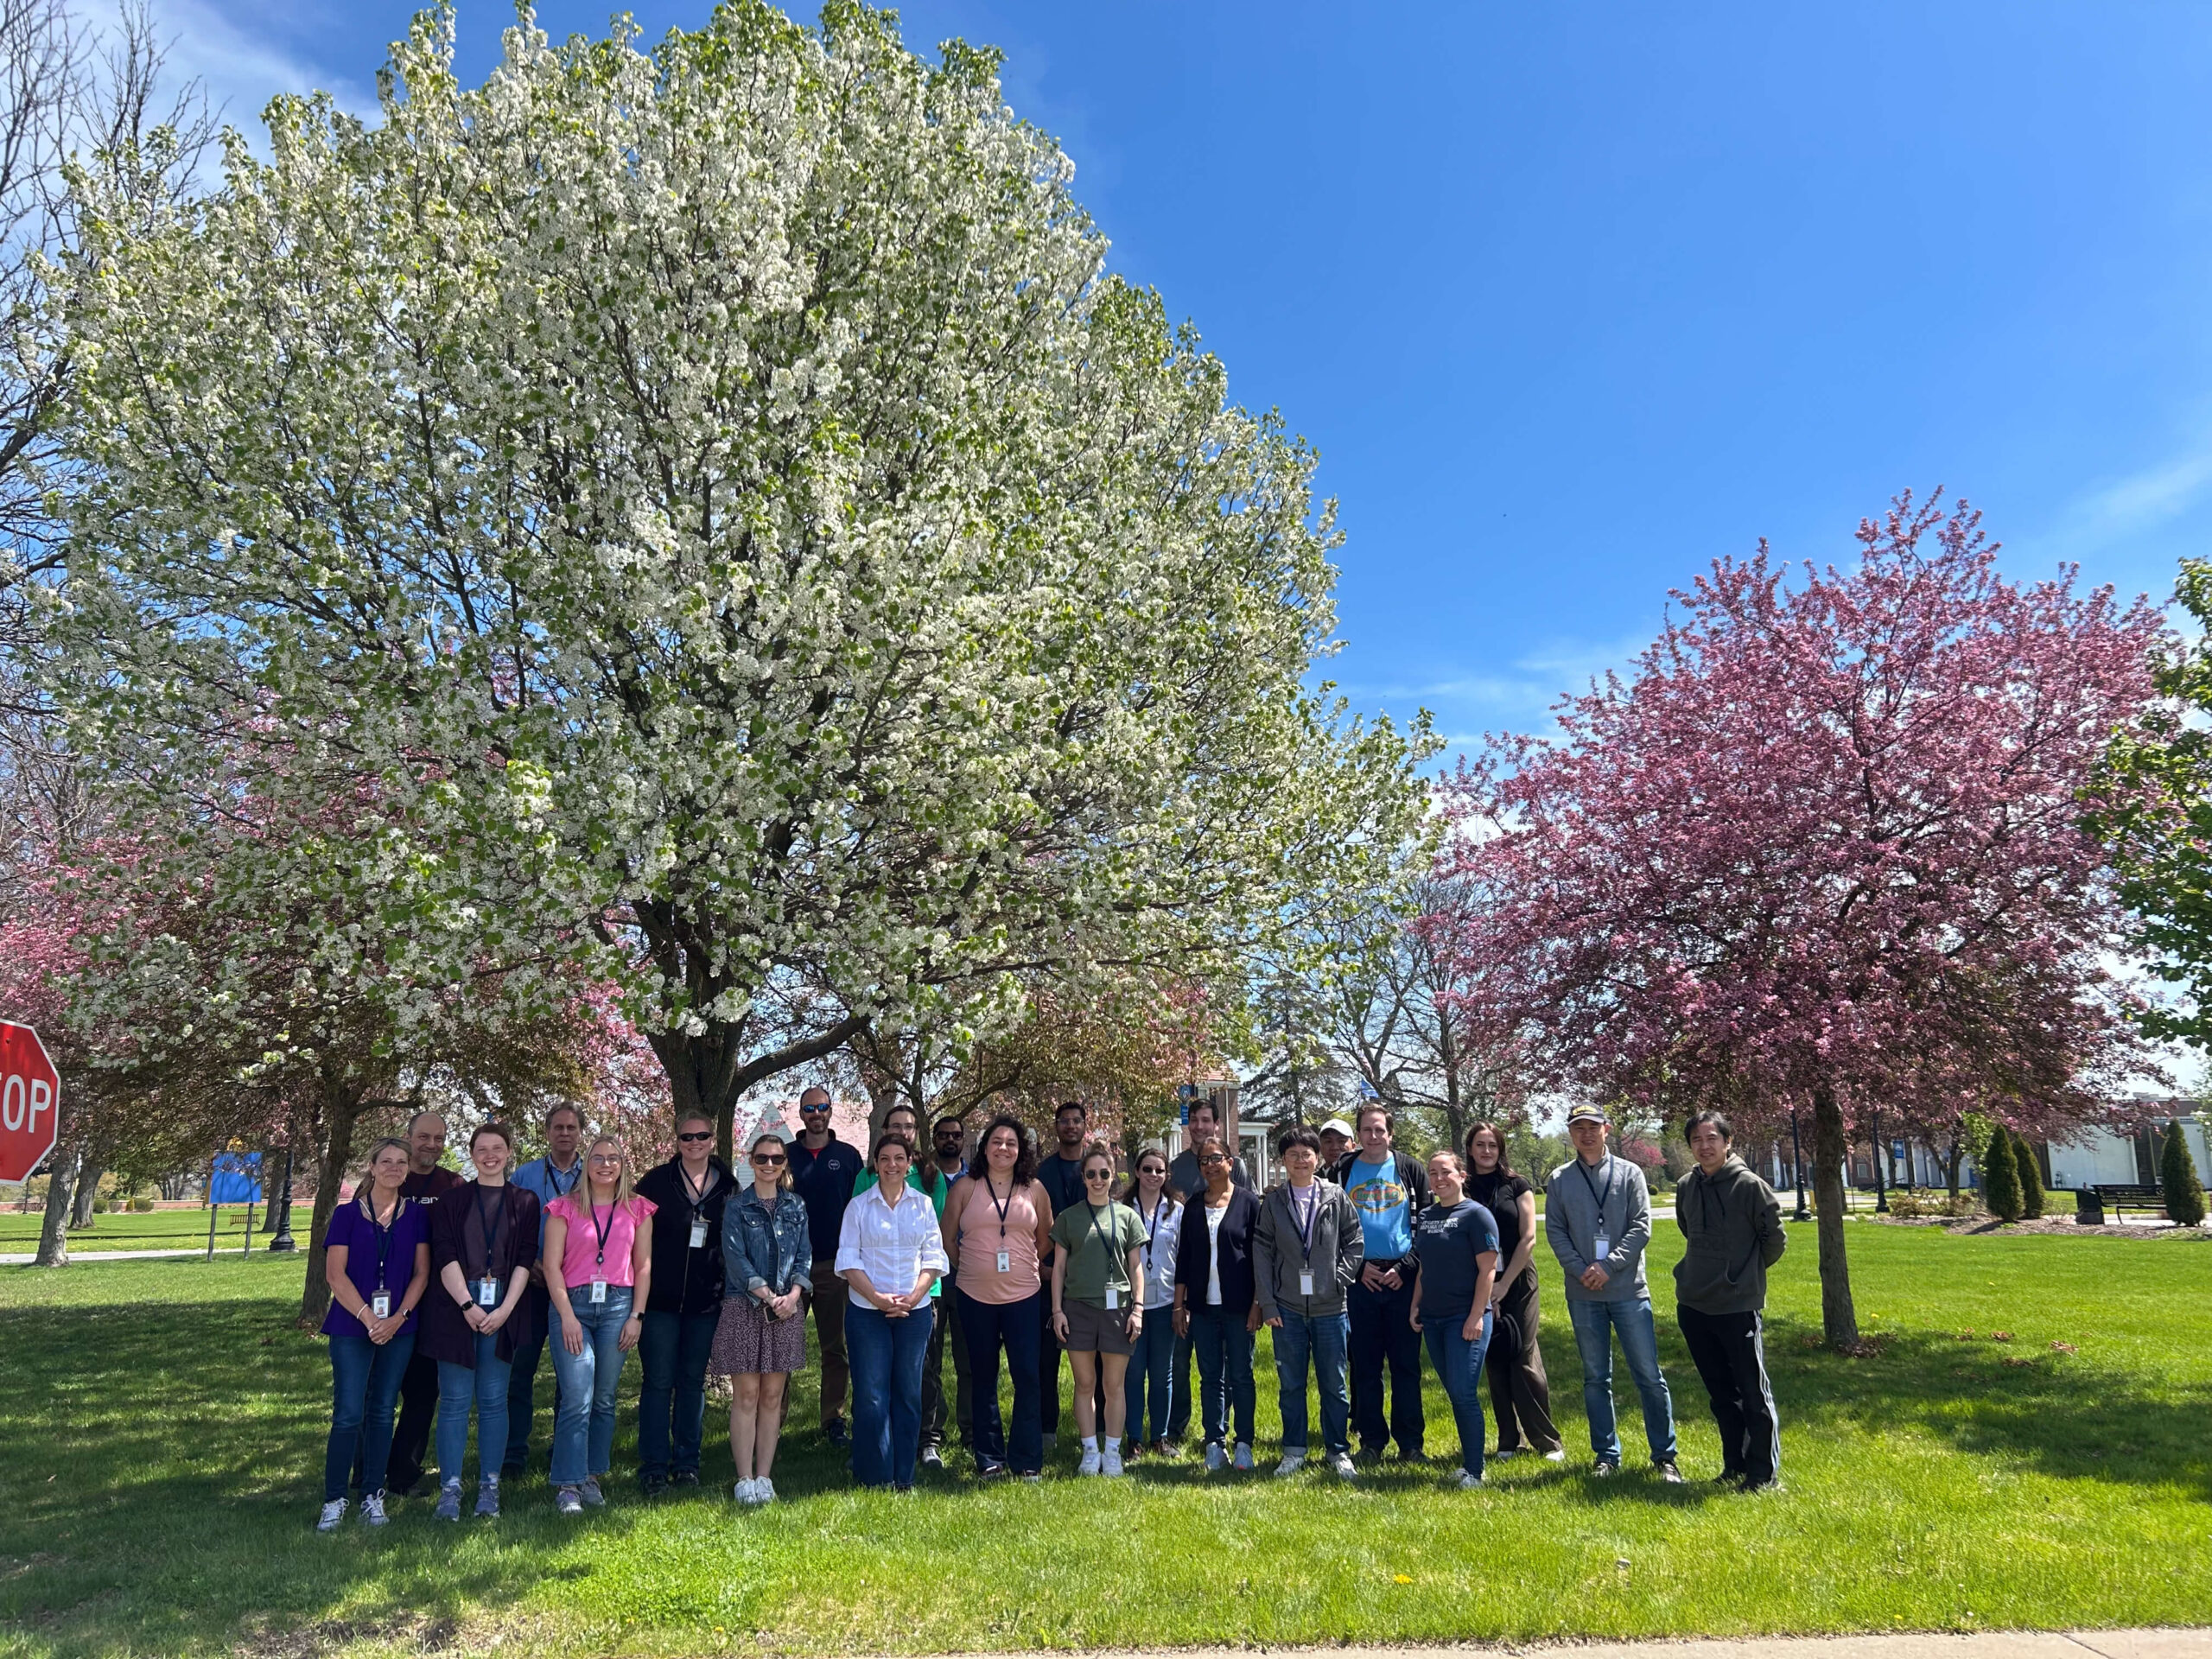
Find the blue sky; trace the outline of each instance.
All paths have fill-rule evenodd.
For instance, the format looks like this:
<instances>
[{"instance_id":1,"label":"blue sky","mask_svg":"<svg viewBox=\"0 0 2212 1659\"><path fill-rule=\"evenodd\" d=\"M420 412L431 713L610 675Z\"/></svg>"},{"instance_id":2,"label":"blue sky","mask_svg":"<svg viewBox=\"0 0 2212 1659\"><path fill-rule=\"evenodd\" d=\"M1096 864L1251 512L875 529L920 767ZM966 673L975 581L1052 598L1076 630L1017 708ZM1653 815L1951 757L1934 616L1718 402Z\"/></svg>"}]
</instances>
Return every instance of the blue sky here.
<instances>
[{"instance_id":1,"label":"blue sky","mask_svg":"<svg viewBox=\"0 0 2212 1659\"><path fill-rule=\"evenodd\" d=\"M2087 581L2165 596L2177 557L2212 548L2212 5L2133 3L1433 5L937 0L899 9L912 45L957 35L1003 48L1012 105L1063 139L1120 269L1196 321L1247 405L1275 406L1321 449L1323 486L1342 504L1341 680L1363 705L1402 712L1425 703L1451 738L1542 725L1551 698L1649 639L1672 587L1764 534L1787 558L1846 556L1852 527L1899 488L1943 486L1978 504L2023 576L2078 560ZM205 74L242 122L273 92L320 84L359 105L410 7L379 0L156 0L185 67ZM511 10L462 4L463 67L480 75ZM607 10L562 1L538 14L555 33L604 29ZM639 7L648 35L704 19L702 0Z\"/></svg>"}]
</instances>

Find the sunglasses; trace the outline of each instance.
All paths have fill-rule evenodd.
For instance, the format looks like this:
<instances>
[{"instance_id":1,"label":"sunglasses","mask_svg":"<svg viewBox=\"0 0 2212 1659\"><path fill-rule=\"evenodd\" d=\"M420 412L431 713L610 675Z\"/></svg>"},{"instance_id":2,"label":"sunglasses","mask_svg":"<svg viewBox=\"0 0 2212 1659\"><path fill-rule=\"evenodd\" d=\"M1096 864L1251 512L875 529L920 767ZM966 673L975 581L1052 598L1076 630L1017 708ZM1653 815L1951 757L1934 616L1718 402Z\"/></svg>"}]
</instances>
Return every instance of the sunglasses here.
<instances>
[{"instance_id":1,"label":"sunglasses","mask_svg":"<svg viewBox=\"0 0 2212 1659\"><path fill-rule=\"evenodd\" d=\"M703 1132L683 1133L677 1137L680 1143L691 1143L709 1141L713 1141L714 1135L712 1131Z\"/></svg>"},{"instance_id":2,"label":"sunglasses","mask_svg":"<svg viewBox=\"0 0 2212 1659\"><path fill-rule=\"evenodd\" d=\"M822 1115L830 1113L832 1109L831 1105L827 1103L820 1104L803 1104L798 1109L802 1116Z\"/></svg>"},{"instance_id":3,"label":"sunglasses","mask_svg":"<svg viewBox=\"0 0 2212 1659\"><path fill-rule=\"evenodd\" d=\"M1084 1179L1087 1181L1097 1180L1103 1181L1110 1179L1113 1173L1109 1170L1086 1170L1084 1173Z\"/></svg>"},{"instance_id":4,"label":"sunglasses","mask_svg":"<svg viewBox=\"0 0 2212 1659\"><path fill-rule=\"evenodd\" d=\"M752 1155L751 1161L756 1165L771 1166L782 1165L787 1161L785 1156L780 1154L764 1154L756 1153Z\"/></svg>"}]
</instances>

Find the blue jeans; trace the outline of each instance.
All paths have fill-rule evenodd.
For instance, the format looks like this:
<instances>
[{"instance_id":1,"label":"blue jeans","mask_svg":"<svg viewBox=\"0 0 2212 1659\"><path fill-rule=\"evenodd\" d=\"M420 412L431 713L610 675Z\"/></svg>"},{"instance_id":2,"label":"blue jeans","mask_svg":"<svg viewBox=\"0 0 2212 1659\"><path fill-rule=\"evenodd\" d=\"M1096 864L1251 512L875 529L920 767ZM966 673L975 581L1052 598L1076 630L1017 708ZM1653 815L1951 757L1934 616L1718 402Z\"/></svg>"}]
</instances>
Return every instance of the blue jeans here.
<instances>
[{"instance_id":1,"label":"blue jeans","mask_svg":"<svg viewBox=\"0 0 2212 1659\"><path fill-rule=\"evenodd\" d=\"M855 1297L848 1306L845 1328L853 1392L853 1467L856 1478L863 1486L912 1486L918 1452L924 1364L936 1312L926 1306L895 1320Z\"/></svg>"},{"instance_id":2,"label":"blue jeans","mask_svg":"<svg viewBox=\"0 0 2212 1659\"><path fill-rule=\"evenodd\" d=\"M1203 1435L1208 1444L1227 1444L1233 1414L1236 1443L1251 1442L1256 1395L1254 1376L1255 1336L1246 1329L1246 1314L1204 1305L1190 1306L1188 1346L1196 1357L1199 1374L1199 1402Z\"/></svg>"},{"instance_id":3,"label":"blue jeans","mask_svg":"<svg viewBox=\"0 0 2212 1659\"><path fill-rule=\"evenodd\" d=\"M1167 1437L1171 1407L1171 1366L1175 1344L1170 1308L1148 1309L1125 1373L1125 1438L1131 1445ZM1147 1433L1145 1407L1148 1392L1151 1406L1151 1430Z\"/></svg>"},{"instance_id":4,"label":"blue jeans","mask_svg":"<svg viewBox=\"0 0 2212 1659\"><path fill-rule=\"evenodd\" d=\"M571 1307L583 1332L583 1353L570 1356L562 1337L556 1309L550 1342L560 1395L555 1426L551 1481L556 1487L574 1485L609 1471L615 1424L617 1385L625 1356L618 1346L621 1328L630 1316L633 1293L631 1287L608 1286L604 1303L592 1304L587 1286L570 1288Z\"/></svg>"},{"instance_id":5,"label":"blue jeans","mask_svg":"<svg viewBox=\"0 0 2212 1659\"><path fill-rule=\"evenodd\" d=\"M455 1483L462 1478L472 1402L475 1409L480 1478L488 1480L499 1475L506 1444L511 1362L497 1357L498 1333L478 1333L474 1339L474 1367L438 1361L439 1401L435 1434L441 1484Z\"/></svg>"},{"instance_id":6,"label":"blue jeans","mask_svg":"<svg viewBox=\"0 0 2212 1659\"><path fill-rule=\"evenodd\" d=\"M978 1468L1009 1467L1017 1474L1041 1472L1043 1453L1037 1346L1042 1333L1037 1311L1042 1292L1011 1303L984 1303L956 1288L959 1311L959 1331L967 1345L973 1410L972 1445ZM999 1404L999 1366L1001 1344L1012 1379L1013 1398L1010 1445Z\"/></svg>"},{"instance_id":7,"label":"blue jeans","mask_svg":"<svg viewBox=\"0 0 2212 1659\"><path fill-rule=\"evenodd\" d=\"M1430 1357L1452 1410L1460 1441L1463 1470L1479 1478L1484 1472L1487 1427L1481 1398L1485 1355L1493 1326L1491 1314L1485 1310L1478 1338L1471 1342L1462 1335L1465 1316L1424 1319L1423 1332Z\"/></svg>"},{"instance_id":8,"label":"blue jeans","mask_svg":"<svg viewBox=\"0 0 2212 1659\"><path fill-rule=\"evenodd\" d=\"M1309 1446L1309 1431L1306 1387L1309 1357L1319 1393L1321 1432L1325 1452L1349 1454L1349 1403L1346 1389L1345 1362L1348 1342L1348 1319L1344 1313L1310 1317L1280 1309L1283 1325L1273 1333L1284 1451L1304 1452Z\"/></svg>"},{"instance_id":9,"label":"blue jeans","mask_svg":"<svg viewBox=\"0 0 2212 1659\"><path fill-rule=\"evenodd\" d=\"M1677 1456L1669 1390L1658 1364L1655 1323L1649 1299L1616 1301L1568 1300L1568 1307L1584 1374L1584 1398L1592 1450L1599 1461L1618 1465L1622 1458L1612 1395L1612 1336L1616 1332L1640 1398L1650 1456L1655 1463L1673 1463Z\"/></svg>"},{"instance_id":10,"label":"blue jeans","mask_svg":"<svg viewBox=\"0 0 2212 1659\"><path fill-rule=\"evenodd\" d=\"M639 1351L644 1366L639 1409L639 1471L641 1477L699 1472L703 1433L706 1370L720 1318L720 1309L699 1315L648 1311L644 1314Z\"/></svg>"},{"instance_id":11,"label":"blue jeans","mask_svg":"<svg viewBox=\"0 0 2212 1659\"><path fill-rule=\"evenodd\" d=\"M333 1376L333 1416L326 1452L326 1502L346 1497L358 1448L361 1455L364 1495L384 1491L393 1435L394 1418L401 1381L414 1351L415 1334L409 1331L378 1347L365 1337L334 1336L328 1339Z\"/></svg>"}]
</instances>

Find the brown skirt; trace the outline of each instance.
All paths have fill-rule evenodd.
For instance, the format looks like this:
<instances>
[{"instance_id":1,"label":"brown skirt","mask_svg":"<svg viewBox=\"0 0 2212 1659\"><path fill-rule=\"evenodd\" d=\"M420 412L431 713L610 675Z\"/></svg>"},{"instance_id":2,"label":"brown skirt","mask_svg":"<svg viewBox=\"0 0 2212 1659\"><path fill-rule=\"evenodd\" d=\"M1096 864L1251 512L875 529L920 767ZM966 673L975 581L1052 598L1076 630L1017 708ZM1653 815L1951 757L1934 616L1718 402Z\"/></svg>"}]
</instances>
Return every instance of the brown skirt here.
<instances>
[{"instance_id":1,"label":"brown skirt","mask_svg":"<svg viewBox=\"0 0 2212 1659\"><path fill-rule=\"evenodd\" d=\"M710 1352L709 1371L724 1376L760 1373L796 1373L806 1363L805 1321L804 1308L787 1319L772 1320L756 1298L747 1295L726 1298Z\"/></svg>"}]
</instances>

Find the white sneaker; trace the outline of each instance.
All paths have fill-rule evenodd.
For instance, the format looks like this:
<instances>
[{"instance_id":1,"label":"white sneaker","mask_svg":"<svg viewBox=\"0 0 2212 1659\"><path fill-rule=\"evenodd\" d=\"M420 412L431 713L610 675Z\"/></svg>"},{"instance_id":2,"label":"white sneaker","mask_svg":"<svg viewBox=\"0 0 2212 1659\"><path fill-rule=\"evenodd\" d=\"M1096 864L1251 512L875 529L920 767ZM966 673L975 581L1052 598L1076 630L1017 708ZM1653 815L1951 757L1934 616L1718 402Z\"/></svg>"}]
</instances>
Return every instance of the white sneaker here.
<instances>
[{"instance_id":1,"label":"white sneaker","mask_svg":"<svg viewBox=\"0 0 2212 1659\"><path fill-rule=\"evenodd\" d=\"M1460 1490L1476 1490L1483 1488L1485 1483L1483 1476L1463 1469L1460 1472L1456 1484Z\"/></svg>"},{"instance_id":2,"label":"white sneaker","mask_svg":"<svg viewBox=\"0 0 2212 1659\"><path fill-rule=\"evenodd\" d=\"M753 1502L757 1504L766 1504L773 1502L776 1497L771 1478L766 1477L755 1478L753 1484Z\"/></svg>"},{"instance_id":3,"label":"white sneaker","mask_svg":"<svg viewBox=\"0 0 2212 1659\"><path fill-rule=\"evenodd\" d=\"M1567 1459L1563 1448L1557 1448L1542 1453L1543 1460L1552 1463L1564 1463Z\"/></svg>"},{"instance_id":4,"label":"white sneaker","mask_svg":"<svg viewBox=\"0 0 2212 1659\"><path fill-rule=\"evenodd\" d=\"M1084 1450L1077 1471L1080 1476L1096 1476L1101 1472L1102 1460L1101 1452L1096 1447Z\"/></svg>"},{"instance_id":5,"label":"white sneaker","mask_svg":"<svg viewBox=\"0 0 2212 1659\"><path fill-rule=\"evenodd\" d=\"M1237 1471L1249 1471L1256 1467L1252 1447L1249 1443L1240 1442L1236 1446L1232 1465Z\"/></svg>"},{"instance_id":6,"label":"white sneaker","mask_svg":"<svg viewBox=\"0 0 2212 1659\"><path fill-rule=\"evenodd\" d=\"M1275 1471L1277 1477L1287 1477L1296 1473L1302 1468L1306 1459L1306 1453L1302 1449L1285 1452Z\"/></svg>"},{"instance_id":7,"label":"white sneaker","mask_svg":"<svg viewBox=\"0 0 2212 1659\"><path fill-rule=\"evenodd\" d=\"M1345 1452L1339 1452L1330 1455L1329 1465L1340 1479L1351 1480L1357 1478L1357 1471L1350 1455Z\"/></svg>"},{"instance_id":8,"label":"white sneaker","mask_svg":"<svg viewBox=\"0 0 2212 1659\"><path fill-rule=\"evenodd\" d=\"M348 1507L348 1500L341 1497L325 1503L321 1507L316 1526L316 1531L327 1533L334 1530L339 1527Z\"/></svg>"},{"instance_id":9,"label":"white sneaker","mask_svg":"<svg viewBox=\"0 0 2212 1659\"><path fill-rule=\"evenodd\" d=\"M734 1501L741 1506L749 1506L757 1502L755 1494L756 1482L753 1478L748 1478L738 1481L734 1484L733 1494Z\"/></svg>"},{"instance_id":10,"label":"white sneaker","mask_svg":"<svg viewBox=\"0 0 2212 1659\"><path fill-rule=\"evenodd\" d=\"M1124 1474L1123 1457L1119 1448L1110 1448L1102 1451L1100 1473L1106 1477L1119 1477Z\"/></svg>"},{"instance_id":11,"label":"white sneaker","mask_svg":"<svg viewBox=\"0 0 2212 1659\"><path fill-rule=\"evenodd\" d=\"M1228 1459L1220 1443L1209 1441L1205 1447L1205 1465L1208 1472L1217 1472L1228 1465Z\"/></svg>"},{"instance_id":12,"label":"white sneaker","mask_svg":"<svg viewBox=\"0 0 2212 1659\"><path fill-rule=\"evenodd\" d=\"M361 1501L360 1513L363 1524L373 1527L380 1527L386 1524L388 1519L385 1506L385 1493L379 1492L364 1495Z\"/></svg>"}]
</instances>

